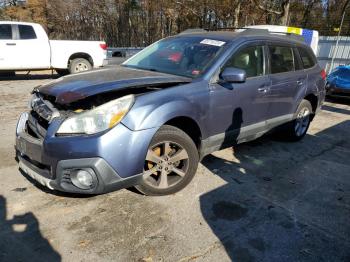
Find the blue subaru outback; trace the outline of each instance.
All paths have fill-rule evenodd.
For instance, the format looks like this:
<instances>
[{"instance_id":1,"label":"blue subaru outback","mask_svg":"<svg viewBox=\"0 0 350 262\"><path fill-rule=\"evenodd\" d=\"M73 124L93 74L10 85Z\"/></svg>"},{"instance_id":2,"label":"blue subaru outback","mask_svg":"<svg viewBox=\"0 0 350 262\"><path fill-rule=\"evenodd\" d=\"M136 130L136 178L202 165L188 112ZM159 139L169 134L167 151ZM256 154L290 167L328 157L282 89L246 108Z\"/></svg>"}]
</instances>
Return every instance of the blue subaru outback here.
<instances>
[{"instance_id":1,"label":"blue subaru outback","mask_svg":"<svg viewBox=\"0 0 350 262\"><path fill-rule=\"evenodd\" d=\"M242 32L210 31L196 31L188 32L156 42L117 67L63 77L43 86L34 89L28 112L21 113L16 132L16 150L20 169L33 179L51 189L73 193L98 194L133 186L143 193L149 195L163 195L175 193L185 187L195 175L199 160L215 151L255 139L270 131L278 129L286 138L296 141L304 137L313 118L320 108L325 96L325 73L319 66L311 49L301 40L291 36L274 34L264 30L249 29Z\"/></svg>"}]
</instances>

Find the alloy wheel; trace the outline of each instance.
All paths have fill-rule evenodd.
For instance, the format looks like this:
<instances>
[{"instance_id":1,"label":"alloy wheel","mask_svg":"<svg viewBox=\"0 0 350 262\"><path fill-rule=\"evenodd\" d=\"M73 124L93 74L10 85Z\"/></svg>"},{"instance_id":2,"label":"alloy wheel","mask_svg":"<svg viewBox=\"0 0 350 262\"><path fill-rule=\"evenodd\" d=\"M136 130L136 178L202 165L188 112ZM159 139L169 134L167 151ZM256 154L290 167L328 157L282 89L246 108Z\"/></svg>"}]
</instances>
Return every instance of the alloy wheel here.
<instances>
[{"instance_id":1,"label":"alloy wheel","mask_svg":"<svg viewBox=\"0 0 350 262\"><path fill-rule=\"evenodd\" d=\"M153 146L148 150L146 158L144 171L143 176L145 183L154 188L159 189L166 189L175 185L179 183L185 176L188 170L189 166L189 157L187 151L183 147L176 143L170 141L166 141L157 144Z\"/></svg>"},{"instance_id":2,"label":"alloy wheel","mask_svg":"<svg viewBox=\"0 0 350 262\"><path fill-rule=\"evenodd\" d=\"M310 120L310 112L308 108L306 107L305 107L301 109L297 116L295 123L295 132L297 136L302 136L306 131L308 127Z\"/></svg>"}]
</instances>

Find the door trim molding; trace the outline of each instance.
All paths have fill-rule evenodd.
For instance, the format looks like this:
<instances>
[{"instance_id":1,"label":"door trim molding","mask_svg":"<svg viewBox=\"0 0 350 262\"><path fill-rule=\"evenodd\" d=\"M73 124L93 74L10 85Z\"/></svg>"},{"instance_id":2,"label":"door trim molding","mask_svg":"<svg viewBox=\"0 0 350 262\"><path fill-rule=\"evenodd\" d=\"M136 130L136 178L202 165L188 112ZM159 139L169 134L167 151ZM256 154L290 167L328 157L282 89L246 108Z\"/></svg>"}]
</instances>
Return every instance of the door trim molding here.
<instances>
[{"instance_id":1,"label":"door trim molding","mask_svg":"<svg viewBox=\"0 0 350 262\"><path fill-rule=\"evenodd\" d=\"M214 135L202 140L201 145L200 154L201 158L213 152L238 144L254 140L260 137L272 129L293 120L294 118L294 114L288 114L273 118L253 124L237 129L232 130Z\"/></svg>"}]
</instances>

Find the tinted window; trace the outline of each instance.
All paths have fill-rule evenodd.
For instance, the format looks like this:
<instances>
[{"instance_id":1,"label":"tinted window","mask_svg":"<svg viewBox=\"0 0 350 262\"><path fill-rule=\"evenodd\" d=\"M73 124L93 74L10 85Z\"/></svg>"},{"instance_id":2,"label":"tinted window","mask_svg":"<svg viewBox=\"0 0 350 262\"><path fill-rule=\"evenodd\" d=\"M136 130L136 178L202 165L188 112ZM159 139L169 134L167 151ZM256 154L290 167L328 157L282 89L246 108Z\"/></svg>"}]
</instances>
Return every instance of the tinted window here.
<instances>
[{"instance_id":1,"label":"tinted window","mask_svg":"<svg viewBox=\"0 0 350 262\"><path fill-rule=\"evenodd\" d=\"M2 39L7 40L12 39L12 32L11 25L6 24L2 24L1 26L0 24L0 39Z\"/></svg>"},{"instance_id":2,"label":"tinted window","mask_svg":"<svg viewBox=\"0 0 350 262\"><path fill-rule=\"evenodd\" d=\"M302 61L303 66L305 69L313 67L315 64L315 62L312 55L306 50L302 48L298 48L299 53Z\"/></svg>"},{"instance_id":3,"label":"tinted window","mask_svg":"<svg viewBox=\"0 0 350 262\"><path fill-rule=\"evenodd\" d=\"M18 25L19 32L20 38L21 39L25 40L28 39L35 39L37 38L34 30L32 26L24 25Z\"/></svg>"},{"instance_id":4,"label":"tinted window","mask_svg":"<svg viewBox=\"0 0 350 262\"><path fill-rule=\"evenodd\" d=\"M271 46L269 47L270 53L270 60L271 72L272 74L277 73L287 72L290 71L294 71L295 69L294 57L292 48L288 47L275 46Z\"/></svg>"},{"instance_id":5,"label":"tinted window","mask_svg":"<svg viewBox=\"0 0 350 262\"><path fill-rule=\"evenodd\" d=\"M257 46L253 47L247 47L241 50L234 54L232 58L229 60L225 66L225 68L229 67L233 67L245 70L247 75L247 77L252 77L264 75L264 58L263 47L261 46Z\"/></svg>"}]
</instances>

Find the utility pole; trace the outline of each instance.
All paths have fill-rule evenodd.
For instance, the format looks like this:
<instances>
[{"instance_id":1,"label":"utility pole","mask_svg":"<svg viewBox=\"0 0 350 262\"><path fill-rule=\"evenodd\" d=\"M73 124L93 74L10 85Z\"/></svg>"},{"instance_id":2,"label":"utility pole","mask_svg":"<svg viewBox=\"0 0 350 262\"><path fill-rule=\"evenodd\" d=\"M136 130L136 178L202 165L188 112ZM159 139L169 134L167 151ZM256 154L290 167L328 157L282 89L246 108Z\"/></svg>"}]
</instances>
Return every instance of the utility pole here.
<instances>
[{"instance_id":1,"label":"utility pole","mask_svg":"<svg viewBox=\"0 0 350 262\"><path fill-rule=\"evenodd\" d=\"M334 64L335 56L336 55L339 43L341 32L344 20L346 11L346 6L345 6L342 16L341 22L338 33L335 49L334 49L329 72L330 73L333 69Z\"/></svg>"}]
</instances>

